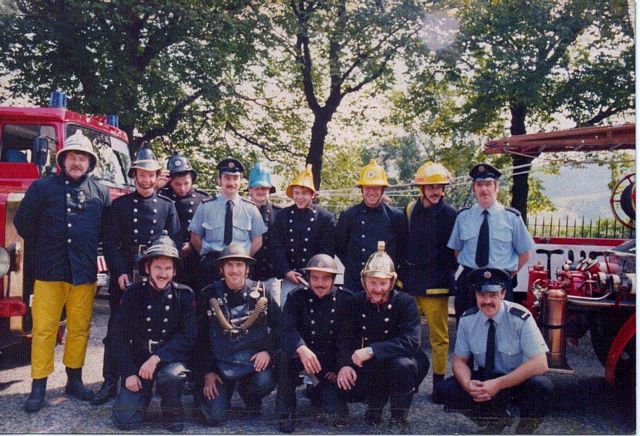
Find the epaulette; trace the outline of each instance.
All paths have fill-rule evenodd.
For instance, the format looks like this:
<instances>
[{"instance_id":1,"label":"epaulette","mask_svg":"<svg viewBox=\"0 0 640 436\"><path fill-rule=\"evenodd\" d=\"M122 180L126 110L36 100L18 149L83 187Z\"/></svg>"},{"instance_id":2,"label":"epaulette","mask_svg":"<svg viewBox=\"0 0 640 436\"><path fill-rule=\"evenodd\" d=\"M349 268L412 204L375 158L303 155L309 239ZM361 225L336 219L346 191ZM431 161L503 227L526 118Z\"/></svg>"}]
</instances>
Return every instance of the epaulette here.
<instances>
[{"instance_id":1,"label":"epaulette","mask_svg":"<svg viewBox=\"0 0 640 436\"><path fill-rule=\"evenodd\" d=\"M346 287L342 285L335 285L336 289L340 292L343 292L347 294L348 295L355 295L355 293L353 291Z\"/></svg>"},{"instance_id":2,"label":"epaulette","mask_svg":"<svg viewBox=\"0 0 640 436\"><path fill-rule=\"evenodd\" d=\"M209 202L214 201L216 198L212 196L211 198L206 199L202 201L202 204Z\"/></svg>"},{"instance_id":3,"label":"epaulette","mask_svg":"<svg viewBox=\"0 0 640 436\"><path fill-rule=\"evenodd\" d=\"M477 313L479 310L479 308L477 306L466 310L462 315L461 318L463 317Z\"/></svg>"},{"instance_id":4,"label":"epaulette","mask_svg":"<svg viewBox=\"0 0 640 436\"><path fill-rule=\"evenodd\" d=\"M462 213L462 212L470 209L472 207L470 206L466 206L468 207L464 207L458 210L457 213L458 215Z\"/></svg>"},{"instance_id":5,"label":"epaulette","mask_svg":"<svg viewBox=\"0 0 640 436\"><path fill-rule=\"evenodd\" d=\"M210 196L210 194L206 192L196 188L194 188L193 191L206 196Z\"/></svg>"},{"instance_id":6,"label":"epaulette","mask_svg":"<svg viewBox=\"0 0 640 436\"><path fill-rule=\"evenodd\" d=\"M173 203L174 201L174 200L160 193L157 193L157 197L162 199Z\"/></svg>"},{"instance_id":7,"label":"epaulette","mask_svg":"<svg viewBox=\"0 0 640 436\"><path fill-rule=\"evenodd\" d=\"M184 290L189 292L192 293L194 292L191 287L188 286L174 281L173 283L173 287L178 290Z\"/></svg>"},{"instance_id":8,"label":"epaulette","mask_svg":"<svg viewBox=\"0 0 640 436\"><path fill-rule=\"evenodd\" d=\"M505 211L506 210L517 215L517 216L521 216L521 212L516 209L512 207L505 207Z\"/></svg>"},{"instance_id":9,"label":"epaulette","mask_svg":"<svg viewBox=\"0 0 640 436\"><path fill-rule=\"evenodd\" d=\"M242 200L251 204L257 207L255 203L249 199L248 199L244 197L240 197L241 199Z\"/></svg>"},{"instance_id":10,"label":"epaulette","mask_svg":"<svg viewBox=\"0 0 640 436\"><path fill-rule=\"evenodd\" d=\"M509 313L522 319L522 320L526 320L531 314L527 311L520 309L516 307L512 307L509 309Z\"/></svg>"}]
</instances>

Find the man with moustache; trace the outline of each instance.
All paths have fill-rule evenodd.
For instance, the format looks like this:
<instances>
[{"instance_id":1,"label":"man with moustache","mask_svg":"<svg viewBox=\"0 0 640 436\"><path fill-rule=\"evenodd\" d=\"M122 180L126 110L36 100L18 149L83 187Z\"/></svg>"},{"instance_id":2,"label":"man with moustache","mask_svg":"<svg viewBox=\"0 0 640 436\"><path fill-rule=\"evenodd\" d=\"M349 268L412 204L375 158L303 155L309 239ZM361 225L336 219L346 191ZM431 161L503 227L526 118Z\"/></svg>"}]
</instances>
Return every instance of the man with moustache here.
<instances>
[{"instance_id":1,"label":"man with moustache","mask_svg":"<svg viewBox=\"0 0 640 436\"><path fill-rule=\"evenodd\" d=\"M251 271L251 277L253 280L268 281L273 281L275 274L273 266L272 229L277 212L282 209L269 201L269 194L275 192L275 188L272 182L270 172L264 168L261 163L257 163L251 171L249 177L249 186L248 190L250 199L258 208L262 217L267 230L262 236L262 247L253 255L257 262Z\"/></svg>"},{"instance_id":2,"label":"man with moustache","mask_svg":"<svg viewBox=\"0 0 640 436\"><path fill-rule=\"evenodd\" d=\"M294 204L283 209L276 216L273 229L274 267L277 277L283 279L279 301L280 308L284 306L289 292L301 284L300 280L303 276L303 269L311 257L322 252L332 257L335 255L335 228L334 215L327 210L312 203L316 194L313 178L311 164L307 164L306 168L296 176L287 188L286 193L289 198L293 199Z\"/></svg>"},{"instance_id":3,"label":"man with moustache","mask_svg":"<svg viewBox=\"0 0 640 436\"><path fill-rule=\"evenodd\" d=\"M519 211L510 207L505 207L497 202L498 184L501 172L489 164L483 163L474 166L469 173L473 181L472 188L477 202L471 207L461 209L458 214L447 246L454 250L458 263L464 268L456 282L457 292L455 300L456 316L458 320L462 313L475 304L475 299L469 287L468 276L473 269L481 267L490 267L502 269L510 273L513 279L512 283L507 289L506 300L513 300L512 292L517 273L528 261L535 244L524 223Z\"/></svg>"},{"instance_id":4,"label":"man with moustache","mask_svg":"<svg viewBox=\"0 0 640 436\"><path fill-rule=\"evenodd\" d=\"M401 211L384 203L383 198L384 191L388 184L386 171L372 159L367 165L362 168L357 185L361 189L363 200L360 204L350 207L340 214L336 227L336 253L344 265L345 269L344 285L354 292L363 290L360 280L360 272L369 256L376 251L378 241L385 241L388 253L396 265L401 265L406 235L406 225Z\"/></svg>"},{"instance_id":5,"label":"man with moustache","mask_svg":"<svg viewBox=\"0 0 640 436\"><path fill-rule=\"evenodd\" d=\"M368 406L364 421L370 424L381 424L383 408L390 401L390 424L404 427L408 424L407 415L414 395L429 369L429 359L419 345L420 320L415 301L407 294L394 289L397 277L392 260L384 251L384 242L380 241L376 252L371 255L361 273L361 279L365 292L356 294L347 303L337 340L339 372L337 378L337 383L343 398L349 402L366 402Z\"/></svg>"},{"instance_id":6,"label":"man with moustache","mask_svg":"<svg viewBox=\"0 0 640 436\"><path fill-rule=\"evenodd\" d=\"M444 201L445 187L450 184L451 177L449 171L439 163L427 162L418 169L413 183L420 189L420 197L408 204L406 210L406 224L408 228L408 244L405 256L405 264L402 269L403 291L415 297L419 310L425 315L428 327L429 339L432 348L433 370L433 387L442 381L446 370L449 346L448 319L448 302L450 293L455 292L455 282L454 275L458 267L453 251L447 246L456 218L456 210ZM431 397L434 402L440 401L435 394Z\"/></svg>"},{"instance_id":7,"label":"man with moustache","mask_svg":"<svg viewBox=\"0 0 640 436\"><path fill-rule=\"evenodd\" d=\"M281 351L284 355L280 367L276 405L279 422L279 432L291 433L295 430L296 390L301 370L313 380L315 386L313 395L318 398L322 412L335 416L347 413L346 405L339 397L336 381L337 377L336 346L338 327L347 300L352 295L351 291L335 284L335 279L338 273L337 263L333 258L325 254L317 254L311 258L304 269L309 285L298 287L291 292L284 307Z\"/></svg>"},{"instance_id":8,"label":"man with moustache","mask_svg":"<svg viewBox=\"0 0 640 436\"><path fill-rule=\"evenodd\" d=\"M227 158L219 162L217 182L220 186L220 195L215 199L204 201L195 213L189 227L193 249L201 255L200 268L200 282L198 288L206 286L220 279L219 271L217 265L217 259L225 248L232 244L241 245L252 256L262 247L262 236L267 230L259 211L255 204L239 195L239 190L244 172L244 167L237 159Z\"/></svg>"},{"instance_id":9,"label":"man with moustache","mask_svg":"<svg viewBox=\"0 0 640 436\"><path fill-rule=\"evenodd\" d=\"M507 408L513 400L520 408L520 420L515 433L533 433L549 410L554 386L550 379L544 375L548 370L546 354L549 350L531 314L522 306L504 300L511 278L507 272L493 268L482 268L472 271L469 277L470 286L475 295L477 306L466 311L462 316L458 326L453 363L453 376L440 383L436 388L440 397L444 399L445 409L456 409L475 420L479 425L486 426L484 432L499 433L513 421ZM470 366L470 356L473 356L477 369Z\"/></svg>"},{"instance_id":10,"label":"man with moustache","mask_svg":"<svg viewBox=\"0 0 640 436\"><path fill-rule=\"evenodd\" d=\"M44 407L47 379L53 371L53 362L56 337L63 308L66 307L66 324L67 332L63 360L68 378L64 392L83 401L91 400L94 393L83 385L82 375L96 289L97 266L96 259L104 215L110 203L108 190L89 175L96 167L97 159L90 140L79 130L65 140L64 147L56 154L56 161L62 171L57 175L34 181L27 191L15 214L14 224L19 235L24 238L27 247L37 247L38 259L32 259L35 282L33 287L32 316L33 320L31 362L32 390L24 405L25 412L32 413Z\"/></svg>"},{"instance_id":11,"label":"man with moustache","mask_svg":"<svg viewBox=\"0 0 640 436\"><path fill-rule=\"evenodd\" d=\"M191 236L188 228L198 207L202 202L211 198L207 193L193 187L193 183L197 181L198 174L187 159L174 151L167 165L169 172L169 186L159 191L173 201L177 211L180 223L180 229L179 250L182 261L182 265L176 276L176 281L195 289L198 283L197 278L200 258L199 253L195 252L191 243Z\"/></svg>"},{"instance_id":12,"label":"man with moustache","mask_svg":"<svg viewBox=\"0 0 640 436\"><path fill-rule=\"evenodd\" d=\"M187 370L185 363L189 357L197 335L193 290L173 281L179 266L180 258L175 243L165 234L153 242L139 262L140 273L148 276L148 281L135 283L124 293L112 327L113 344L123 382L122 387L113 406L112 419L119 430L129 430L143 421L143 409L150 403L154 381L161 401L165 426L170 432L180 432L184 430L182 404L180 398L186 379Z\"/></svg>"},{"instance_id":13,"label":"man with moustache","mask_svg":"<svg viewBox=\"0 0 640 436\"><path fill-rule=\"evenodd\" d=\"M121 298L129 285L138 279L137 271L134 272L136 257L140 255L166 230L171 240L179 240L180 223L173 202L168 198L156 192L156 182L161 166L148 146L143 144L127 175L134 180L136 188L134 192L122 196L114 200L107 219L104 242L104 253L110 273L110 281L109 285L111 314L108 323L107 334L104 339L105 349L103 363L104 382L90 404L97 405L104 404L117 394L118 385L117 356L114 352L111 344L112 338L111 333Z\"/></svg>"},{"instance_id":14,"label":"man with moustache","mask_svg":"<svg viewBox=\"0 0 640 436\"><path fill-rule=\"evenodd\" d=\"M194 389L196 402L208 425L215 426L221 425L226 419L230 410L231 399L236 386L249 414L256 415L261 413L262 400L275 388L276 380L273 360L277 351L281 311L275 302L269 298L270 293L264 284L247 279L250 267L255 261L241 245L232 244L223 250L217 261L222 279L202 289L197 297L198 325L199 334L194 356L194 366L196 385Z\"/></svg>"}]
</instances>

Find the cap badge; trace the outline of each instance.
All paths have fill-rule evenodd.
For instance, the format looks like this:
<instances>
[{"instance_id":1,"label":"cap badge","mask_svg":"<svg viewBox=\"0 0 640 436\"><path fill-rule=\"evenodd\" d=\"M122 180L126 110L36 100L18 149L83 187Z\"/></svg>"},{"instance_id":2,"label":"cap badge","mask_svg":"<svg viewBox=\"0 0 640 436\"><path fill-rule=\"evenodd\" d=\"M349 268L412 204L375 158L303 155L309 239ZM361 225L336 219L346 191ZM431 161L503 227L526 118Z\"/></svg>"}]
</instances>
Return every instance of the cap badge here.
<instances>
[{"instance_id":1,"label":"cap badge","mask_svg":"<svg viewBox=\"0 0 640 436\"><path fill-rule=\"evenodd\" d=\"M175 166L178 167L182 166L182 162L179 160L178 160L175 162Z\"/></svg>"},{"instance_id":2,"label":"cap badge","mask_svg":"<svg viewBox=\"0 0 640 436\"><path fill-rule=\"evenodd\" d=\"M234 168L235 166L234 162L228 162L228 168Z\"/></svg>"},{"instance_id":3,"label":"cap badge","mask_svg":"<svg viewBox=\"0 0 640 436\"><path fill-rule=\"evenodd\" d=\"M491 279L492 275L490 271L485 271L483 275L485 279Z\"/></svg>"},{"instance_id":4,"label":"cap badge","mask_svg":"<svg viewBox=\"0 0 640 436\"><path fill-rule=\"evenodd\" d=\"M370 171L367 173L367 177L369 178L373 178L375 175L374 171Z\"/></svg>"},{"instance_id":5,"label":"cap badge","mask_svg":"<svg viewBox=\"0 0 640 436\"><path fill-rule=\"evenodd\" d=\"M478 172L482 173L485 172L485 167L482 165L481 164L478 168Z\"/></svg>"}]
</instances>

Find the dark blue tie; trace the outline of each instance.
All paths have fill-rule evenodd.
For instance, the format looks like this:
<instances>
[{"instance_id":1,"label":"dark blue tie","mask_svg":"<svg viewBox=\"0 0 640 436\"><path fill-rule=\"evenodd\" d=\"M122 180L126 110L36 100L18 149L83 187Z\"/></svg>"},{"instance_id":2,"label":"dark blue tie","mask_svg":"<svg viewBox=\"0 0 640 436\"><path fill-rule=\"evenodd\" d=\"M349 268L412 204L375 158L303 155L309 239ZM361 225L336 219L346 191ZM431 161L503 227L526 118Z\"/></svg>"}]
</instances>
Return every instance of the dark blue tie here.
<instances>
[{"instance_id":1,"label":"dark blue tie","mask_svg":"<svg viewBox=\"0 0 640 436\"><path fill-rule=\"evenodd\" d=\"M228 200L226 204L225 220L224 235L223 241L224 245L228 245L232 243L233 229L233 214L234 204L232 200Z\"/></svg>"},{"instance_id":2,"label":"dark blue tie","mask_svg":"<svg viewBox=\"0 0 640 436\"><path fill-rule=\"evenodd\" d=\"M488 264L489 256L489 243L489 231L488 212L489 211L485 210L481 213L484 215L484 218L480 228L476 250L476 254L475 261L478 267L484 267Z\"/></svg>"},{"instance_id":3,"label":"dark blue tie","mask_svg":"<svg viewBox=\"0 0 640 436\"><path fill-rule=\"evenodd\" d=\"M485 361L484 372L485 380L491 379L494 370L495 358L495 346L496 332L495 323L493 319L488 319L489 325L486 348L485 357Z\"/></svg>"}]
</instances>

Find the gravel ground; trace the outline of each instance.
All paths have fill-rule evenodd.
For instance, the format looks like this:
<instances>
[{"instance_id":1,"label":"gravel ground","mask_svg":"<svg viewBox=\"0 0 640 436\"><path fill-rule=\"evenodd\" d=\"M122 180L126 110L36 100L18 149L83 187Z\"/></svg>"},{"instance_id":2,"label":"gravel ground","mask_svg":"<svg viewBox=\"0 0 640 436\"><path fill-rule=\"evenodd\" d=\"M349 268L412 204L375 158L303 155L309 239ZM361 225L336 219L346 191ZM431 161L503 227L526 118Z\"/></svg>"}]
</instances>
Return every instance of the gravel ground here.
<instances>
[{"instance_id":1,"label":"gravel ground","mask_svg":"<svg viewBox=\"0 0 640 436\"><path fill-rule=\"evenodd\" d=\"M604 370L593 353L589 339L585 336L577 346L569 348L568 359L576 373L571 376L551 374L556 389L553 401L553 410L536 432L541 434L635 434L635 400L617 398L604 378ZM31 415L23 412L23 404L30 390L30 366L19 363L16 350L9 350L0 355L0 417L0 433L120 433L110 424L111 403L96 407L64 395L65 371L61 363L63 347L56 347L55 372L49 377L46 406L39 413ZM431 374L429 374L415 397L410 414L410 434L455 434L476 433L479 429L472 421L460 414L444 412L442 406L431 403ZM265 434L277 432L274 409L275 395L274 391L264 402L263 415L250 417L243 413L242 402L236 395L233 401L234 415L223 427L206 427L194 419L189 419L185 428L185 433L222 434L256 433ZM353 404L349 405L351 418L350 425L335 427L312 417L310 403L299 390L297 433L328 434L353 434L392 433L385 425L370 427L362 423L363 405ZM109 309L107 301L98 299L96 303L84 374L85 383L96 391L101 384L102 339L105 333ZM149 408L149 422L135 433L167 433L160 421L159 401L156 397ZM192 407L191 396L183 396L183 403L189 411ZM454 321L450 321L451 338L455 337ZM503 433L515 433L515 424L506 429Z\"/></svg>"}]
</instances>

